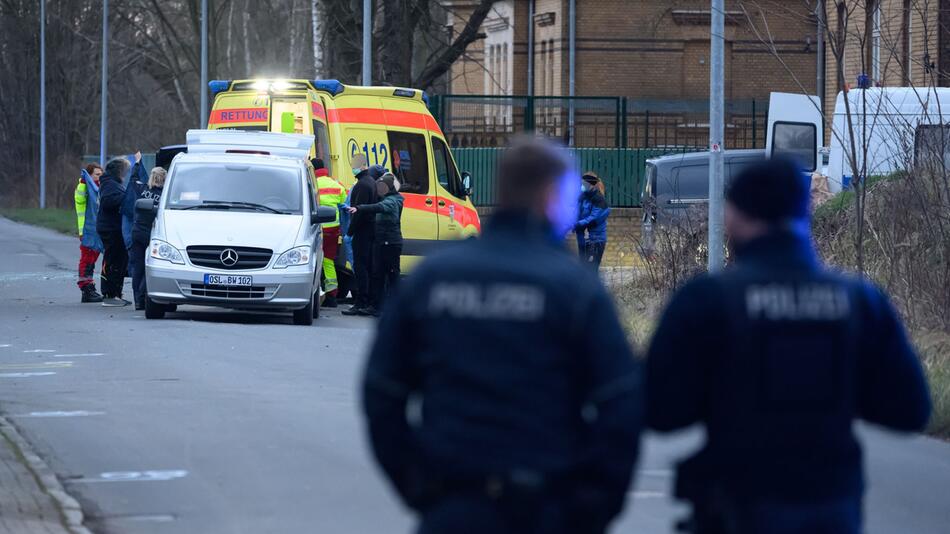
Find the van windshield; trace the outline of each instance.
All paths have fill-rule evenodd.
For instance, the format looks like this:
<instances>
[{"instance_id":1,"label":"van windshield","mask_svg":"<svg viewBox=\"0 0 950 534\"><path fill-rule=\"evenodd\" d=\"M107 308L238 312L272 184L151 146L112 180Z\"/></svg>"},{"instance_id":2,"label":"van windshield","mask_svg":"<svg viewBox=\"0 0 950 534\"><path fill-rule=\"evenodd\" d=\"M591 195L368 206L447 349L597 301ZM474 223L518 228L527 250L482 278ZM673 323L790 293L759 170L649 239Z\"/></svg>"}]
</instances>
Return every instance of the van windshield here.
<instances>
[{"instance_id":1,"label":"van windshield","mask_svg":"<svg viewBox=\"0 0 950 534\"><path fill-rule=\"evenodd\" d=\"M193 164L183 163L176 165L174 174L170 179L170 190L166 206L169 209L196 209L239 210L287 214L302 214L302 195L299 169L243 164Z\"/></svg>"}]
</instances>

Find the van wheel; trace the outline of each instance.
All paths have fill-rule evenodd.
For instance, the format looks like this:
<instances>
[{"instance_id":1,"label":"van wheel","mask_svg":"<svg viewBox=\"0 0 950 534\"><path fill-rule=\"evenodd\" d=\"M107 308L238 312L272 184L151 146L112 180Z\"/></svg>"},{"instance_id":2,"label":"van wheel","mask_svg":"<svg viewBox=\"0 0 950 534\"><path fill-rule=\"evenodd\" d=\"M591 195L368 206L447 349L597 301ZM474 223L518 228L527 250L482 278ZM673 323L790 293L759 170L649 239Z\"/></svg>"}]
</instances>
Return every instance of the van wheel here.
<instances>
[{"instance_id":1,"label":"van wheel","mask_svg":"<svg viewBox=\"0 0 950 534\"><path fill-rule=\"evenodd\" d=\"M305 326L309 326L313 324L314 316L316 312L314 304L314 297L312 296L309 304L303 309L293 311L293 321L295 325Z\"/></svg>"},{"instance_id":2,"label":"van wheel","mask_svg":"<svg viewBox=\"0 0 950 534\"><path fill-rule=\"evenodd\" d=\"M166 312L166 306L155 302L146 296L145 317L148 319L163 319Z\"/></svg>"}]
</instances>

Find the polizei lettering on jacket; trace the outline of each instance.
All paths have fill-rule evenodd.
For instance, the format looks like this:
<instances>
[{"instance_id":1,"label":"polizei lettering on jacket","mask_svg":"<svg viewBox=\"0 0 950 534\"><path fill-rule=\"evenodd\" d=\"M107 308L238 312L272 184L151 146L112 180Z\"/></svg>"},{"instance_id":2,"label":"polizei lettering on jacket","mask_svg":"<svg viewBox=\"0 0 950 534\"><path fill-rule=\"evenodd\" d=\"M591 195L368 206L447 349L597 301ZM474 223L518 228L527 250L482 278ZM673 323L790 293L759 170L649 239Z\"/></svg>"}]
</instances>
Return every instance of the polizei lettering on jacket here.
<instances>
[{"instance_id":1,"label":"polizei lettering on jacket","mask_svg":"<svg viewBox=\"0 0 950 534\"><path fill-rule=\"evenodd\" d=\"M441 283L434 286L431 291L428 306L430 315L446 315L460 319L502 320L513 321L537 321L543 316L545 305L545 294L541 289L533 286L498 283L487 285L467 283Z\"/></svg>"},{"instance_id":2,"label":"polizei lettering on jacket","mask_svg":"<svg viewBox=\"0 0 950 534\"><path fill-rule=\"evenodd\" d=\"M803 285L771 284L769 285L753 285L746 288L745 299L747 316L751 319L762 319L770 321L832 321L844 319L850 312L850 303L847 291L843 287L827 284L809 284Z\"/></svg>"}]
</instances>

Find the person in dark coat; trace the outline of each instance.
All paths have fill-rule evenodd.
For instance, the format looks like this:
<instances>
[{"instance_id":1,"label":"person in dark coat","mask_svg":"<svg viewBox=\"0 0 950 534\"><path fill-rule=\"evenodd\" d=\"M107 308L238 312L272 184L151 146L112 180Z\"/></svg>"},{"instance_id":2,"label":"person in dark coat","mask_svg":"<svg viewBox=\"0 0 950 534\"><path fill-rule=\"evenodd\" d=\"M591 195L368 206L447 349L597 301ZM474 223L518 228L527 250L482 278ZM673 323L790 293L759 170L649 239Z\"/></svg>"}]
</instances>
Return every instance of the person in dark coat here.
<instances>
[{"instance_id":1,"label":"person in dark coat","mask_svg":"<svg viewBox=\"0 0 950 534\"><path fill-rule=\"evenodd\" d=\"M375 227L373 214L356 211L352 216L347 232L352 238L352 244L354 259L353 269L356 280L355 295L355 301L352 307L343 311L343 315L370 315L372 302L371 283ZM356 181L351 191L350 200L350 207L358 208L363 205L376 203L378 199L374 177L367 163L365 154L359 153L351 159L351 165Z\"/></svg>"},{"instance_id":2,"label":"person in dark coat","mask_svg":"<svg viewBox=\"0 0 950 534\"><path fill-rule=\"evenodd\" d=\"M145 271L145 260L150 241L151 232L156 215L156 211L144 212L135 210L131 234L132 242L130 249L130 263L135 310L145 310L147 294ZM166 176L166 170L161 167L156 167L151 170L148 182L148 188L139 194L139 198L151 199L156 205L161 197Z\"/></svg>"},{"instance_id":3,"label":"person in dark coat","mask_svg":"<svg viewBox=\"0 0 950 534\"><path fill-rule=\"evenodd\" d=\"M115 158L107 163L104 173L100 180L99 211L97 215L96 230L104 245L102 284L103 305L108 307L125 306L131 303L122 299L123 285L128 263L128 253L122 234L122 216L120 212L125 194L125 188L122 178L129 173L130 164L125 158Z\"/></svg>"},{"instance_id":4,"label":"person in dark coat","mask_svg":"<svg viewBox=\"0 0 950 534\"><path fill-rule=\"evenodd\" d=\"M676 293L667 307L650 346L647 373L648 424L662 433L697 424L705 426L708 441L700 452L677 466L676 496L693 502L696 531L735 534L823 533L854 534L861 532L861 501L864 485L860 447L852 425L857 418L900 431L920 431L926 426L931 408L927 384L918 358L892 305L883 292L863 279L834 272L822 266L813 247L809 229L809 178L801 173L793 161L778 158L749 167L737 177L726 195L726 228L736 263L720 274L699 276Z\"/></svg>"},{"instance_id":5,"label":"person in dark coat","mask_svg":"<svg viewBox=\"0 0 950 534\"><path fill-rule=\"evenodd\" d=\"M602 184L598 176L592 172L587 172L582 177L582 190L579 200L579 207L578 220L574 227L577 238L579 252L582 260L592 266L595 270L599 269L606 246L607 240L607 221L610 211L601 188Z\"/></svg>"},{"instance_id":6,"label":"person in dark coat","mask_svg":"<svg viewBox=\"0 0 950 534\"><path fill-rule=\"evenodd\" d=\"M372 289L373 299L368 311L370 315L377 315L384 301L395 288L400 276L400 260L403 242L401 227L401 218L404 200L398 191L395 176L387 172L376 183L377 195L381 200L377 203L348 208L353 215L360 212L375 214L375 240L373 256Z\"/></svg>"},{"instance_id":7,"label":"person in dark coat","mask_svg":"<svg viewBox=\"0 0 950 534\"><path fill-rule=\"evenodd\" d=\"M420 533L487 534L601 534L623 508L637 454L642 411L640 367L635 359L608 294L595 274L572 258L563 247L563 238L576 220L578 181L559 151L538 139L517 141L503 156L498 172L498 209L480 239L461 242L424 260L399 286L394 296L384 307L363 379L363 406L374 456L403 502L420 516Z\"/></svg>"}]
</instances>

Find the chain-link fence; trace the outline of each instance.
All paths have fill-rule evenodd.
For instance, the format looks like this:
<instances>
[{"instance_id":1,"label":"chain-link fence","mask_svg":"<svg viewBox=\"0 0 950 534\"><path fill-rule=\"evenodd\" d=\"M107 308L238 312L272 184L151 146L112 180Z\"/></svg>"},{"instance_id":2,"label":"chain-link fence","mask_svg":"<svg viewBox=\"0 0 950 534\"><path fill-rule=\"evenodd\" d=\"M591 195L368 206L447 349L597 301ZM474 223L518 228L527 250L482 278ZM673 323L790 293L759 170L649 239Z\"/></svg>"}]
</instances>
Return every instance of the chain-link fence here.
<instances>
[{"instance_id":1,"label":"chain-link fence","mask_svg":"<svg viewBox=\"0 0 950 534\"><path fill-rule=\"evenodd\" d=\"M469 95L436 95L430 101L430 107L452 146L458 148L505 146L512 135L534 132L563 141L565 145L581 148L636 148L705 149L708 145L708 100L674 100L632 99L624 97L572 97ZM732 100L726 102L726 148L764 148L767 123L767 102L754 100Z\"/></svg>"}]
</instances>

